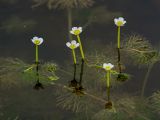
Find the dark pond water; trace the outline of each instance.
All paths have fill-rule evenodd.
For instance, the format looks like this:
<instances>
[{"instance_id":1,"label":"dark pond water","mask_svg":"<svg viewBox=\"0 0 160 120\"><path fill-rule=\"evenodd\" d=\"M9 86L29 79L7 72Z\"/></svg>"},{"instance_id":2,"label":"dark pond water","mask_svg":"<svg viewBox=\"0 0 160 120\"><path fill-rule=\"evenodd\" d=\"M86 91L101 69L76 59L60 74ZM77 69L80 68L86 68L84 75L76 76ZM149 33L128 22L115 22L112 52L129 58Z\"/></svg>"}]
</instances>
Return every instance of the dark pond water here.
<instances>
[{"instance_id":1,"label":"dark pond water","mask_svg":"<svg viewBox=\"0 0 160 120\"><path fill-rule=\"evenodd\" d=\"M137 120L160 120L160 90L159 71L160 67L159 63L160 59L159 29L160 23L160 0L96 0L0 0L0 89L0 120L126 120L130 119ZM70 39L69 28L82 26L84 31L80 35L84 50L85 56L85 61L83 66L79 49L76 52L78 64L76 67L76 74L75 79L79 84L83 86L84 90L77 91L69 86L75 72L71 50L65 45ZM122 73L130 77L125 81L117 81L119 71L117 49L117 28L114 22L114 18L124 17L127 22L121 29L121 37L122 49L120 49L122 69ZM32 88L37 84L35 58L35 47L31 40L35 36L42 37L44 40L43 44L39 46L39 56L40 62L39 67L40 83L43 85L38 84L39 91ZM110 99L107 102L108 96L106 82L106 71L96 66L102 66L105 63L111 63L115 65L114 69L117 73L111 74ZM33 66L33 69L25 74L24 70ZM58 80L48 80L49 76ZM73 34L72 39L78 40ZM72 2L75 3L70 9ZM80 77L83 77L82 82ZM111 109L109 106L111 102ZM83 6L83 8L78 7Z\"/></svg>"}]
</instances>

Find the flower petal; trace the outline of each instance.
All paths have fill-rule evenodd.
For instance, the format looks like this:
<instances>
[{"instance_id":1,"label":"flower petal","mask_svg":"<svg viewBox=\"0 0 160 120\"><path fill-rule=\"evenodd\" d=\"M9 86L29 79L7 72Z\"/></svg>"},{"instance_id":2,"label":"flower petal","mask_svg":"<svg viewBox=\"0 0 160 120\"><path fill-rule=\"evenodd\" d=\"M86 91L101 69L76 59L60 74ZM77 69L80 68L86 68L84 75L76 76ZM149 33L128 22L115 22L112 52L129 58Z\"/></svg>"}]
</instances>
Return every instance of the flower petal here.
<instances>
[{"instance_id":1,"label":"flower petal","mask_svg":"<svg viewBox=\"0 0 160 120\"><path fill-rule=\"evenodd\" d=\"M66 44L67 47L70 47L71 45L70 41L69 43L68 41Z\"/></svg>"},{"instance_id":2,"label":"flower petal","mask_svg":"<svg viewBox=\"0 0 160 120\"><path fill-rule=\"evenodd\" d=\"M123 17L119 17L119 21L124 21L124 18Z\"/></svg>"},{"instance_id":3,"label":"flower petal","mask_svg":"<svg viewBox=\"0 0 160 120\"><path fill-rule=\"evenodd\" d=\"M79 47L80 44L78 43L77 42L76 47Z\"/></svg>"},{"instance_id":4,"label":"flower petal","mask_svg":"<svg viewBox=\"0 0 160 120\"><path fill-rule=\"evenodd\" d=\"M105 62L103 65L103 68L106 68L107 64Z\"/></svg>"},{"instance_id":5,"label":"flower petal","mask_svg":"<svg viewBox=\"0 0 160 120\"><path fill-rule=\"evenodd\" d=\"M118 19L116 18L114 19L115 25L117 23Z\"/></svg>"},{"instance_id":6,"label":"flower petal","mask_svg":"<svg viewBox=\"0 0 160 120\"><path fill-rule=\"evenodd\" d=\"M38 39L39 39L39 38L35 36L34 38L33 36L33 40Z\"/></svg>"},{"instance_id":7,"label":"flower petal","mask_svg":"<svg viewBox=\"0 0 160 120\"><path fill-rule=\"evenodd\" d=\"M110 70L115 66L110 63L104 63L103 66L104 69L106 70Z\"/></svg>"},{"instance_id":8,"label":"flower petal","mask_svg":"<svg viewBox=\"0 0 160 120\"><path fill-rule=\"evenodd\" d=\"M77 42L74 40L72 40L71 43L72 45L76 45Z\"/></svg>"},{"instance_id":9,"label":"flower petal","mask_svg":"<svg viewBox=\"0 0 160 120\"><path fill-rule=\"evenodd\" d=\"M43 43L43 38L39 38L40 43L39 44L39 45Z\"/></svg>"},{"instance_id":10,"label":"flower petal","mask_svg":"<svg viewBox=\"0 0 160 120\"><path fill-rule=\"evenodd\" d=\"M71 34L74 34L74 31L70 31Z\"/></svg>"},{"instance_id":11,"label":"flower petal","mask_svg":"<svg viewBox=\"0 0 160 120\"><path fill-rule=\"evenodd\" d=\"M72 31L77 30L79 28L75 27L72 27Z\"/></svg>"},{"instance_id":12,"label":"flower petal","mask_svg":"<svg viewBox=\"0 0 160 120\"><path fill-rule=\"evenodd\" d=\"M123 21L123 24L126 24L126 21Z\"/></svg>"}]
</instances>

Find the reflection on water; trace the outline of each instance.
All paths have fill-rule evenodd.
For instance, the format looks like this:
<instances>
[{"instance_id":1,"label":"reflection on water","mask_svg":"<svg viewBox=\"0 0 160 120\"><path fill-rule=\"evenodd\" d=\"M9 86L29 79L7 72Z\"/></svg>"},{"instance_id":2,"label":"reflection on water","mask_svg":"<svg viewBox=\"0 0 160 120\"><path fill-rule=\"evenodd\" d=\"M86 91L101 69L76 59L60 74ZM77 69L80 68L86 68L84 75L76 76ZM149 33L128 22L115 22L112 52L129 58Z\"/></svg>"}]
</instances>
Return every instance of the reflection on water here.
<instances>
[{"instance_id":1,"label":"reflection on water","mask_svg":"<svg viewBox=\"0 0 160 120\"><path fill-rule=\"evenodd\" d=\"M159 74L159 62L160 58L158 42L159 38L158 33L159 27L159 11L154 7L159 5L156 0L151 2L141 1L133 1L125 0L120 2L112 0L105 1L103 0L31 0L27 1L21 0L0 0L1 9L0 24L0 56L0 120L89 120L126 120L130 119L139 120L158 120L160 116L160 109ZM121 29L121 47L117 48L117 40L116 28L113 19L123 15L128 23ZM44 44L39 47L39 57L40 61L34 63L34 48L30 40L35 35L44 37ZM73 63L71 51L67 50L66 42L73 39L78 40L81 48L76 50L76 62ZM109 78L110 86L107 87L106 71L102 67L103 63L112 63L114 67ZM79 36L70 34L71 26L83 26L83 31ZM133 31L138 34L130 34ZM137 6L136 9L131 6ZM83 43L83 50L81 47Z\"/></svg>"}]
</instances>

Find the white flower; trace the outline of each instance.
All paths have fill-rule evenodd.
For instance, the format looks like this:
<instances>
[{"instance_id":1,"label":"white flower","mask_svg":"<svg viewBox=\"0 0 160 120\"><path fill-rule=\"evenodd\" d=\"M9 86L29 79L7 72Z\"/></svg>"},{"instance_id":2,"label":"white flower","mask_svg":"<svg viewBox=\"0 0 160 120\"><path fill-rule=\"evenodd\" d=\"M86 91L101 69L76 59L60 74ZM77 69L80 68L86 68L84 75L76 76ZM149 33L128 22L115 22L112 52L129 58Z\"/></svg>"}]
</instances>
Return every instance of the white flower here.
<instances>
[{"instance_id":1,"label":"white flower","mask_svg":"<svg viewBox=\"0 0 160 120\"><path fill-rule=\"evenodd\" d=\"M71 48L69 49L74 49L78 47L79 47L79 43L78 43L74 40L70 41L72 42L68 42L66 43L67 47Z\"/></svg>"},{"instance_id":2,"label":"white flower","mask_svg":"<svg viewBox=\"0 0 160 120\"><path fill-rule=\"evenodd\" d=\"M120 26L124 26L124 25L126 22L123 17L118 17L120 18L115 18L114 21L115 24L120 27Z\"/></svg>"},{"instance_id":3,"label":"white flower","mask_svg":"<svg viewBox=\"0 0 160 120\"><path fill-rule=\"evenodd\" d=\"M33 37L34 38L30 40L36 45L41 45L43 42L43 38Z\"/></svg>"},{"instance_id":4,"label":"white flower","mask_svg":"<svg viewBox=\"0 0 160 120\"><path fill-rule=\"evenodd\" d=\"M73 27L71 31L70 32L71 34L78 35L82 32L82 27Z\"/></svg>"},{"instance_id":5,"label":"white flower","mask_svg":"<svg viewBox=\"0 0 160 120\"><path fill-rule=\"evenodd\" d=\"M109 70L110 70L115 66L110 63L104 63L103 66L104 69L108 71Z\"/></svg>"}]
</instances>

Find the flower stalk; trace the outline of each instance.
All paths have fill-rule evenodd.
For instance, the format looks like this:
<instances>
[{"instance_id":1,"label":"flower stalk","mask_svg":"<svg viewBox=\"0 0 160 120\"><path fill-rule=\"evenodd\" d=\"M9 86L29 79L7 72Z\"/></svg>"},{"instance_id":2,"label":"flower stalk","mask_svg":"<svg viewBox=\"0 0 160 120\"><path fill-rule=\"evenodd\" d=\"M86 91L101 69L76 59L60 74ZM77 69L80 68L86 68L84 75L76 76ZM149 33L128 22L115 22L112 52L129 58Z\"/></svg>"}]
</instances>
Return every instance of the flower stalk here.
<instances>
[{"instance_id":1,"label":"flower stalk","mask_svg":"<svg viewBox=\"0 0 160 120\"><path fill-rule=\"evenodd\" d=\"M82 45L81 40L79 35L77 35L77 39L80 45L80 50L82 59L84 60L85 57L84 56L83 48Z\"/></svg>"},{"instance_id":2,"label":"flower stalk","mask_svg":"<svg viewBox=\"0 0 160 120\"><path fill-rule=\"evenodd\" d=\"M120 48L117 48L118 56L118 65L119 73L123 72L122 71L121 68L121 59Z\"/></svg>"},{"instance_id":3,"label":"flower stalk","mask_svg":"<svg viewBox=\"0 0 160 120\"><path fill-rule=\"evenodd\" d=\"M36 48L35 53L35 61L37 65L39 61L39 57L38 59L39 55L38 46L42 44L43 42L43 38L33 37L34 38L30 40L35 44L35 50Z\"/></svg>"},{"instance_id":4,"label":"flower stalk","mask_svg":"<svg viewBox=\"0 0 160 120\"><path fill-rule=\"evenodd\" d=\"M33 37L34 38L30 40L35 44L35 58L36 72L37 82L35 86L34 85L34 89L40 90L38 89L41 88L43 89L43 87L41 83L39 81L39 55L38 46L42 44L43 42L43 38Z\"/></svg>"},{"instance_id":5,"label":"flower stalk","mask_svg":"<svg viewBox=\"0 0 160 120\"><path fill-rule=\"evenodd\" d=\"M107 72L106 76L107 90L108 102L110 101L110 83L111 69L115 66L110 63L105 63L104 62L103 67L106 71Z\"/></svg>"},{"instance_id":6,"label":"flower stalk","mask_svg":"<svg viewBox=\"0 0 160 120\"><path fill-rule=\"evenodd\" d=\"M38 45L36 45L36 55L35 53L36 57L35 55L36 63L40 62L39 61L39 56Z\"/></svg>"},{"instance_id":7,"label":"flower stalk","mask_svg":"<svg viewBox=\"0 0 160 120\"><path fill-rule=\"evenodd\" d=\"M71 31L69 32L72 34L76 36L80 47L80 51L82 59L84 60L85 59L82 45L81 40L79 34L83 33L82 32L82 27L73 27Z\"/></svg>"},{"instance_id":8,"label":"flower stalk","mask_svg":"<svg viewBox=\"0 0 160 120\"><path fill-rule=\"evenodd\" d=\"M110 70L108 70L107 73L106 77L107 75L107 91L108 101L110 101Z\"/></svg>"},{"instance_id":9,"label":"flower stalk","mask_svg":"<svg viewBox=\"0 0 160 120\"><path fill-rule=\"evenodd\" d=\"M119 50L121 46L120 45L120 26L118 26L118 30L117 43L117 47Z\"/></svg>"},{"instance_id":10,"label":"flower stalk","mask_svg":"<svg viewBox=\"0 0 160 120\"><path fill-rule=\"evenodd\" d=\"M75 66L77 63L75 51L76 48L80 46L81 45L74 40L70 41L72 42L68 42L66 43L67 47L69 47L72 51L73 59Z\"/></svg>"},{"instance_id":11,"label":"flower stalk","mask_svg":"<svg viewBox=\"0 0 160 120\"><path fill-rule=\"evenodd\" d=\"M76 50L72 49L73 59L75 66L77 63L76 56L75 51Z\"/></svg>"},{"instance_id":12,"label":"flower stalk","mask_svg":"<svg viewBox=\"0 0 160 120\"><path fill-rule=\"evenodd\" d=\"M80 86L82 86L82 82L84 69L84 60L82 58L81 68L80 77L80 81L79 82Z\"/></svg>"}]
</instances>

